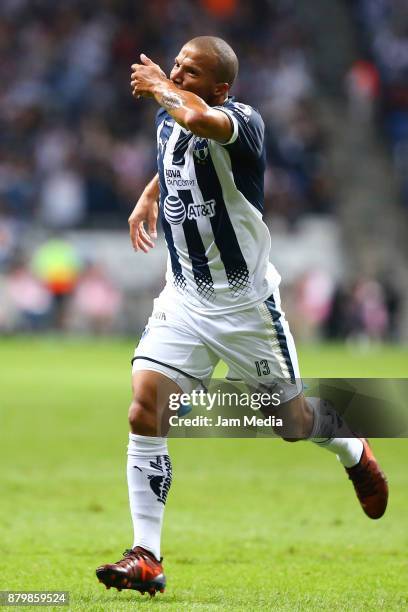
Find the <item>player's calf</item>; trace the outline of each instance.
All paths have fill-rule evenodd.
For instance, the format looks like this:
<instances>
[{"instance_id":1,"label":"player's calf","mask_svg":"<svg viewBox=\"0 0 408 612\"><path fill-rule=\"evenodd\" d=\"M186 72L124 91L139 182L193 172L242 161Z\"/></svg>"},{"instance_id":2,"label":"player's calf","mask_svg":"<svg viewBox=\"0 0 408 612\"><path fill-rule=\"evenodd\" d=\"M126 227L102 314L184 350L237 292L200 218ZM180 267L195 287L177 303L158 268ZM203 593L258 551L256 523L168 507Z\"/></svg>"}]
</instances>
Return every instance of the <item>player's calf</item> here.
<instances>
[{"instance_id":1,"label":"player's calf","mask_svg":"<svg viewBox=\"0 0 408 612\"><path fill-rule=\"evenodd\" d=\"M307 439L309 437L313 427L313 413L306 402L305 398L302 394L278 407L263 407L262 411L265 416L274 416L283 420L282 426L274 428L275 433L279 435L284 440L290 442L294 442Z\"/></svg>"}]
</instances>

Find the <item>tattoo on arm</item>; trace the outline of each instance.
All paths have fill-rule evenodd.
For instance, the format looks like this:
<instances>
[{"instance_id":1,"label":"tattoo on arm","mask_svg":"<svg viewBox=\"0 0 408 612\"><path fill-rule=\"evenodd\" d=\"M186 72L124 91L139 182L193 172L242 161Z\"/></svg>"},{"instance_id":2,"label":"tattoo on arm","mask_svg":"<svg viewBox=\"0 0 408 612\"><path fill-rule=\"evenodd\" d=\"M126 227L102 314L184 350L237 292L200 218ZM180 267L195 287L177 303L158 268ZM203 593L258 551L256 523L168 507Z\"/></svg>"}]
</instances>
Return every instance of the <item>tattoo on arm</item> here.
<instances>
[{"instance_id":1,"label":"tattoo on arm","mask_svg":"<svg viewBox=\"0 0 408 612\"><path fill-rule=\"evenodd\" d=\"M183 104L182 98L178 95L176 93L170 92L164 92L161 99L161 105L166 109L170 109L168 110L180 108Z\"/></svg>"}]
</instances>

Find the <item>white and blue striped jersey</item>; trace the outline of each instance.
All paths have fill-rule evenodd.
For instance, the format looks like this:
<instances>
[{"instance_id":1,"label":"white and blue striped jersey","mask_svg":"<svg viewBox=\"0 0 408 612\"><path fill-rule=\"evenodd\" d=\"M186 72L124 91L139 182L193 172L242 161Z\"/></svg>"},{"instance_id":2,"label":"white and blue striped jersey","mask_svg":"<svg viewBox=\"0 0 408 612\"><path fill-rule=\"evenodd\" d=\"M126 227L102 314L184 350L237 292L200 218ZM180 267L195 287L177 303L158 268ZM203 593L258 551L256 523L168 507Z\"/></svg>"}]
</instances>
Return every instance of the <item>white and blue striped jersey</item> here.
<instances>
[{"instance_id":1,"label":"white and blue striped jersey","mask_svg":"<svg viewBox=\"0 0 408 612\"><path fill-rule=\"evenodd\" d=\"M160 215L169 253L165 288L171 291L192 309L202 314L224 314L249 307L265 300L279 286L280 276L269 261L270 241L269 232L262 218L263 208L265 156L263 119L255 109L229 98L222 106L215 107L231 117L233 133L228 143L222 144L213 140L198 137L182 127L162 108L157 114L158 169L160 182Z\"/></svg>"}]
</instances>

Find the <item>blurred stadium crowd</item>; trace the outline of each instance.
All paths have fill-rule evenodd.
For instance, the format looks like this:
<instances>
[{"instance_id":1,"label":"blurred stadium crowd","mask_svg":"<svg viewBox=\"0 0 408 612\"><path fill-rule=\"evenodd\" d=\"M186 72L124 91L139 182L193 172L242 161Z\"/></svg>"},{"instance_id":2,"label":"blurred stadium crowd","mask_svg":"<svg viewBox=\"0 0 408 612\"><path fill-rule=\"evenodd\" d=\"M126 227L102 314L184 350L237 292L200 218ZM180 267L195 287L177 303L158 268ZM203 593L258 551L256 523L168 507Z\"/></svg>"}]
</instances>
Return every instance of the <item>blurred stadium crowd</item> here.
<instances>
[{"instance_id":1,"label":"blurred stadium crowd","mask_svg":"<svg viewBox=\"0 0 408 612\"><path fill-rule=\"evenodd\" d=\"M138 3L132 0L93 2L71 0L61 3L43 0L5 0L1 5L2 82L6 84L1 97L1 192L3 212L22 220L33 219L51 228L122 223L132 202L155 171L154 113L157 109L149 102L134 103L129 86L130 67L143 49L168 72L180 45L200 31L213 31L214 17L210 10L224 3L152 0ZM326 212L332 205L325 165L324 135L315 117L312 99L315 87L307 59L307 37L285 2L265 2L238 4L233 15L224 14L217 21L217 30L233 43L242 62L239 82L234 91L237 98L247 99L249 95L253 104L259 107L268 125L268 207L293 220L305 211ZM226 1L226 10L235 4Z\"/></svg>"},{"instance_id":2,"label":"blurred stadium crowd","mask_svg":"<svg viewBox=\"0 0 408 612\"><path fill-rule=\"evenodd\" d=\"M48 0L2 0L0 7L0 269L0 331L12 333L21 330L66 329L102 333L127 329L121 318L126 294L99 261L84 261L66 237L71 230L126 229L126 220L140 191L155 172L154 105L148 101L137 102L130 96L129 70L142 50L168 72L181 45L195 35L206 33L219 34L231 42L241 60L240 75L233 94L260 109L267 126L266 221L290 232L306 215L336 215L336 205L327 158L327 135L319 120L318 104L319 92L310 55L311 35L300 20L292 0L244 2L237 0L150 0L144 3L131 0L65 0L64 4ZM377 97L383 82L387 128L391 137L396 169L404 176L408 161L408 94L399 85L407 75L408 57L407 22L392 18L391 0L362 0L350 3L364 29L363 45L371 60L355 66L349 77L360 87L363 70L369 99ZM363 279L344 287L329 279L321 287L319 272L299 278L289 290L305 320L299 322L300 334L308 326L313 337L320 332L332 337L363 333L377 339L392 337L400 296L376 279ZM318 301L312 297L312 289L321 291ZM408 183L403 190L408 202ZM34 230L41 240L32 240Z\"/></svg>"},{"instance_id":3,"label":"blurred stadium crowd","mask_svg":"<svg viewBox=\"0 0 408 612\"><path fill-rule=\"evenodd\" d=\"M352 73L354 87L360 90L360 99L364 98L366 109L370 107L375 112L389 141L395 172L401 187L401 197L403 205L408 209L408 3L404 0L349 0L352 8L358 32L361 58L355 65Z\"/></svg>"}]
</instances>

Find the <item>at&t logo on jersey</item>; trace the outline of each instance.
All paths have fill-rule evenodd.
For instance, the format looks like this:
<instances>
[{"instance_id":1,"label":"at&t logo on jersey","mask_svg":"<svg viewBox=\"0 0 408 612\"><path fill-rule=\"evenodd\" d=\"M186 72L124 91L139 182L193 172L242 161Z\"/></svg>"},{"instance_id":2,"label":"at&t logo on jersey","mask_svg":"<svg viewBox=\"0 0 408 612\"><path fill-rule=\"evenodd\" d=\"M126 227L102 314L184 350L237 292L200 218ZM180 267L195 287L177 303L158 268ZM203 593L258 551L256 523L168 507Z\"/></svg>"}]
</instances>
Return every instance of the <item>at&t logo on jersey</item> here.
<instances>
[{"instance_id":1,"label":"at&t logo on jersey","mask_svg":"<svg viewBox=\"0 0 408 612\"><path fill-rule=\"evenodd\" d=\"M187 212L188 219L196 219L200 217L213 217L215 214L215 200L212 199L207 201L202 204L196 204L192 203L188 205L188 214Z\"/></svg>"},{"instance_id":2,"label":"at&t logo on jersey","mask_svg":"<svg viewBox=\"0 0 408 612\"><path fill-rule=\"evenodd\" d=\"M165 218L171 225L179 225L183 223L186 217L186 210L184 205L179 196L169 195L165 197L164 203L163 210Z\"/></svg>"},{"instance_id":3,"label":"at&t logo on jersey","mask_svg":"<svg viewBox=\"0 0 408 612\"><path fill-rule=\"evenodd\" d=\"M212 199L202 203L197 204L193 203L189 203L187 206L187 212L185 205L179 197L174 195L168 195L165 199L163 209L165 219L172 225L181 225L187 218L190 220L195 220L201 217L213 217L215 214L216 201Z\"/></svg>"}]
</instances>

